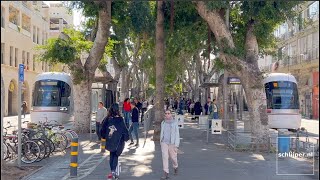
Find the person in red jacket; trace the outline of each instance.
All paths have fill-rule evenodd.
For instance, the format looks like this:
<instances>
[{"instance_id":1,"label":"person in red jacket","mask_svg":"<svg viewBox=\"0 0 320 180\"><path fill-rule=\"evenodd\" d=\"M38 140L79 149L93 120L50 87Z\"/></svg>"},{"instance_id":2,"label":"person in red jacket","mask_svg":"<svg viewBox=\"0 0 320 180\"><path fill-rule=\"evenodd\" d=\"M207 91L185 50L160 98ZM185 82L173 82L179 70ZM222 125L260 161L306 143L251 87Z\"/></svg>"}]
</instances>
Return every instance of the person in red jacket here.
<instances>
[{"instance_id":1,"label":"person in red jacket","mask_svg":"<svg viewBox=\"0 0 320 180\"><path fill-rule=\"evenodd\" d=\"M124 100L123 107L123 112L125 123L127 128L129 128L129 126L131 123L131 105L130 100L131 99L127 98Z\"/></svg>"}]
</instances>

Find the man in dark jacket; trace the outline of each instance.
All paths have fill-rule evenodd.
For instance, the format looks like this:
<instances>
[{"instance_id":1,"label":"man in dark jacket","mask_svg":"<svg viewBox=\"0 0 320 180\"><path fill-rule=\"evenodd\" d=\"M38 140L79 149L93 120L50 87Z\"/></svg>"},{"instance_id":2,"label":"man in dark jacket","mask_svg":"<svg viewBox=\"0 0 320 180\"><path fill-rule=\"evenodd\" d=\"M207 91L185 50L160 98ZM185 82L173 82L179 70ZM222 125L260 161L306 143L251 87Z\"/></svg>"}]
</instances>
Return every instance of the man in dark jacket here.
<instances>
[{"instance_id":1,"label":"man in dark jacket","mask_svg":"<svg viewBox=\"0 0 320 180\"><path fill-rule=\"evenodd\" d=\"M139 112L140 112L142 108L142 103L138 100L140 99L135 98L134 101L135 102L137 109L138 107Z\"/></svg>"},{"instance_id":2,"label":"man in dark jacket","mask_svg":"<svg viewBox=\"0 0 320 180\"><path fill-rule=\"evenodd\" d=\"M139 146L139 138L138 134L139 126L139 111L137 107L136 106L135 102L133 102L131 103L132 115L132 123L129 129L129 134L131 141L132 142L128 145L132 145L134 144L132 134L133 131L134 133L136 138L136 142L135 146Z\"/></svg>"},{"instance_id":3,"label":"man in dark jacket","mask_svg":"<svg viewBox=\"0 0 320 180\"><path fill-rule=\"evenodd\" d=\"M200 115L202 111L202 107L200 102L198 101L197 101L194 106L194 112L196 116L199 116Z\"/></svg>"},{"instance_id":4,"label":"man in dark jacket","mask_svg":"<svg viewBox=\"0 0 320 180\"><path fill-rule=\"evenodd\" d=\"M124 148L125 143L124 142L129 140L129 136L128 131L124 122L123 117L121 117L119 109L119 105L115 103L109 109L108 116L103 120L101 132L101 137L105 139L106 139L106 149L111 152L110 153L110 159L109 163L110 163L111 172L109 175L113 176L115 178L119 177L117 173L116 175L116 168L118 164L118 157L121 155Z\"/></svg>"}]
</instances>

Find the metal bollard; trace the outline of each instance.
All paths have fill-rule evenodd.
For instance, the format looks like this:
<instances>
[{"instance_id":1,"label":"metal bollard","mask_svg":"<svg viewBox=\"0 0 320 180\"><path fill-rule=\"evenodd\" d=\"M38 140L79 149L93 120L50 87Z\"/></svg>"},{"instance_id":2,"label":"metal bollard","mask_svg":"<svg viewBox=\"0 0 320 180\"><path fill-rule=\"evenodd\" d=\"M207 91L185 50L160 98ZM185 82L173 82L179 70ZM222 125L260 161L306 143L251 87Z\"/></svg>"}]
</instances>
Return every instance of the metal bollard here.
<instances>
[{"instance_id":1,"label":"metal bollard","mask_svg":"<svg viewBox=\"0 0 320 180\"><path fill-rule=\"evenodd\" d=\"M73 138L71 144L71 155L70 172L70 177L77 177L77 173L78 161L78 138Z\"/></svg>"},{"instance_id":2,"label":"metal bollard","mask_svg":"<svg viewBox=\"0 0 320 180\"><path fill-rule=\"evenodd\" d=\"M100 146L101 150L101 153L104 153L105 151L106 139L101 138L101 142Z\"/></svg>"}]
</instances>

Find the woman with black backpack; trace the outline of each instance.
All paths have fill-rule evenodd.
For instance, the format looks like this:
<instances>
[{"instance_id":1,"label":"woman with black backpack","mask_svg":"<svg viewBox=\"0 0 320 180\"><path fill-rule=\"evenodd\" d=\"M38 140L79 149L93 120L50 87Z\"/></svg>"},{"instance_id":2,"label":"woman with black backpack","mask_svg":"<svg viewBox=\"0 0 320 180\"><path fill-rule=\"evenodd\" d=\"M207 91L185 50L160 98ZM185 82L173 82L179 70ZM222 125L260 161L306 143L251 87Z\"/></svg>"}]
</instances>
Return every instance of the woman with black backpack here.
<instances>
[{"instance_id":1,"label":"woman with black backpack","mask_svg":"<svg viewBox=\"0 0 320 180\"><path fill-rule=\"evenodd\" d=\"M128 130L125 125L123 117L121 117L119 109L119 105L115 103L115 104L111 105L110 109L109 110L108 115L104 120L102 124L101 135L102 138L106 139L106 149L111 152L110 153L110 159L109 163L110 163L111 172L108 176L108 177L112 176L112 178L117 179L118 179L119 174L116 173L116 169L118 164L118 159L120 155L121 155L125 145L125 141L129 141L129 135Z\"/></svg>"}]
</instances>

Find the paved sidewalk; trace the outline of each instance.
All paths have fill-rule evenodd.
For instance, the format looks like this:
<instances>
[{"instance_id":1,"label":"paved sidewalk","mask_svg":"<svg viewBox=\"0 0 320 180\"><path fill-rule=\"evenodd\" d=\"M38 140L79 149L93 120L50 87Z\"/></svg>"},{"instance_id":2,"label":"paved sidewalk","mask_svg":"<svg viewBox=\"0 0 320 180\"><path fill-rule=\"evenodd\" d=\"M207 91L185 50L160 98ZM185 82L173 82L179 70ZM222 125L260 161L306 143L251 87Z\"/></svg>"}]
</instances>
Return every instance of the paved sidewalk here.
<instances>
[{"instance_id":1,"label":"paved sidewalk","mask_svg":"<svg viewBox=\"0 0 320 180\"><path fill-rule=\"evenodd\" d=\"M181 149L184 153L179 155L179 176L170 175L171 179L188 180L210 180L214 179L221 180L232 180L230 179L245 180L291 180L318 179L318 175L312 176L284 176L276 175L276 158L275 154L259 154L244 152L233 152L229 150L221 143L205 143L205 133L197 128L195 124L186 122L185 129L181 129ZM145 147L133 148L127 148L120 158L122 169L120 179L155 180L160 179L162 172L161 150L159 144L155 143L148 139ZM286 173L303 174L312 172L312 165L310 162L290 160L291 161L280 160L279 169L279 173L283 174ZM104 160L93 172L88 175L86 179L95 180L105 179L106 174L110 172L108 162ZM221 141L221 138L213 137L213 141ZM172 165L170 170L172 171Z\"/></svg>"},{"instance_id":2,"label":"paved sidewalk","mask_svg":"<svg viewBox=\"0 0 320 180\"><path fill-rule=\"evenodd\" d=\"M316 175L276 175L276 171L277 163L275 154L259 154L248 152L234 152L228 149L223 143L223 138L219 137L221 135L211 135L210 144L206 145L206 135L204 131L199 129L195 123L185 120L185 128L180 130L181 144L180 148L184 153L178 155L179 167L179 176L170 175L170 179L183 180L230 180L234 179L241 180L302 180L319 179L318 170L316 171ZM139 139L141 144L138 148L126 146L124 152L119 159L121 163L122 169L120 179L136 180L159 180L162 174L162 163L161 152L159 143L154 143L149 136L144 147L143 146L144 138ZM106 179L106 175L110 172L108 161L109 157L107 153L103 154L99 153L99 145L95 142L88 143L89 134L80 137L81 142L80 147L78 177L73 179L101 180ZM69 171L68 167L70 160L69 151L65 154L50 162L42 169L28 178L30 180L54 180L69 179L68 176ZM278 161L278 173L285 174L301 174L312 173L312 159L307 161L305 160L283 159ZM316 162L315 169L319 169ZM139 137L143 137L142 133ZM172 172L172 165L170 170Z\"/></svg>"}]
</instances>

